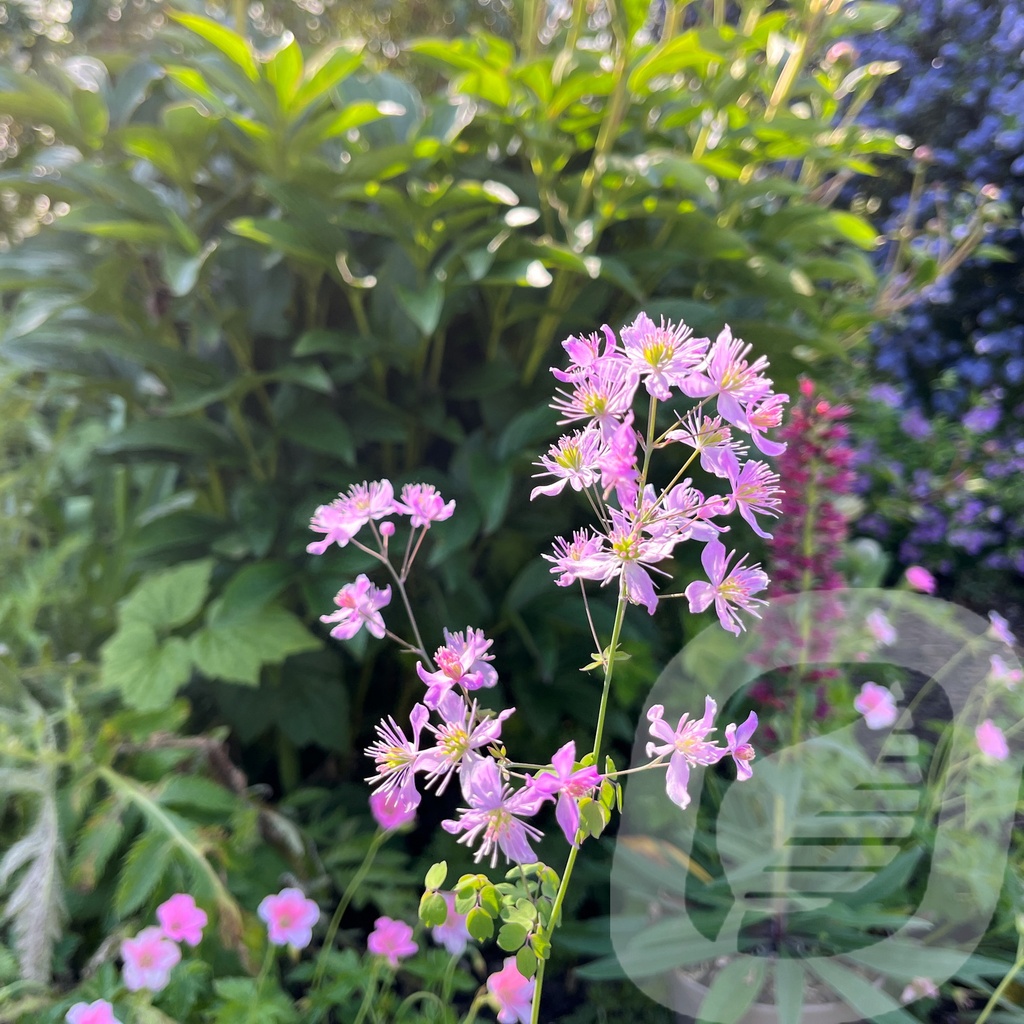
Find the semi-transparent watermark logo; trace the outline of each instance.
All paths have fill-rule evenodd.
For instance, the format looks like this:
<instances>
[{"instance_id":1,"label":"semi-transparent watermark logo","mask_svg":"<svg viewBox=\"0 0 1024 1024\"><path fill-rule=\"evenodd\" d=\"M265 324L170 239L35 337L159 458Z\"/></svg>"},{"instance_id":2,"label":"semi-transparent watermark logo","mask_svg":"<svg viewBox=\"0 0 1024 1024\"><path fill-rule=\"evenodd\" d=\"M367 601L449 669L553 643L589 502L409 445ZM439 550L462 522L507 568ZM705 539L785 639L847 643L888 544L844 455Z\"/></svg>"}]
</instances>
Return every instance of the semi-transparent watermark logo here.
<instances>
[{"instance_id":1,"label":"semi-transparent watermark logo","mask_svg":"<svg viewBox=\"0 0 1024 1024\"><path fill-rule=\"evenodd\" d=\"M975 952L991 921L1001 891L1020 779L1021 751L1010 730L1005 758L982 752L976 731L988 720L1016 723L1015 656L984 619L964 609L922 595L862 589L777 598L740 639L714 626L693 639L661 674L647 705L663 704L667 721L703 712L705 693L717 700L719 729L754 709L760 714L753 778L738 783L730 766L692 771L689 808L681 810L666 797L663 770L631 775L612 870L613 946L624 971L648 995L672 1009L712 1022L736 1019L750 1001L770 1004L780 1024L819 1019L842 1024L887 1014L951 978L985 971ZM868 681L876 684L873 714L857 715L848 703ZM634 749L633 766L644 763L648 732L640 728Z\"/></svg>"}]
</instances>

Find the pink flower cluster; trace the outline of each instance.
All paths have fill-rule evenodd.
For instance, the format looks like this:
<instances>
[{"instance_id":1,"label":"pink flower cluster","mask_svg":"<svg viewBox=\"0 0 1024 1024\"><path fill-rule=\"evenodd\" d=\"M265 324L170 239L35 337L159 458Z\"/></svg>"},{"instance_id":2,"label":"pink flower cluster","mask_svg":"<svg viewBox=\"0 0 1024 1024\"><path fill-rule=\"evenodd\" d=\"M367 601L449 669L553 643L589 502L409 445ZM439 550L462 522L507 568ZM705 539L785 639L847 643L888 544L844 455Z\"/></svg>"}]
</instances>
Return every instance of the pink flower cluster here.
<instances>
[{"instance_id":1,"label":"pink flower cluster","mask_svg":"<svg viewBox=\"0 0 1024 1024\"><path fill-rule=\"evenodd\" d=\"M123 976L125 987L130 991L147 990L159 993L168 983L171 971L182 958L178 943L185 943L194 948L201 942L203 930L208 922L207 913L197 906L192 895L178 893L157 907L158 927L146 927L133 938L124 940L121 945L121 953L124 963Z\"/></svg>"},{"instance_id":2,"label":"pink flower cluster","mask_svg":"<svg viewBox=\"0 0 1024 1024\"><path fill-rule=\"evenodd\" d=\"M766 438L766 431L779 425L787 396L774 393L764 357L748 362L750 348L725 327L715 340L694 337L688 326L662 321L660 327L643 313L617 337L607 325L600 336L572 337L562 344L571 358L568 370L551 369L562 385L552 407L562 414L561 424L582 424L561 438L538 463L538 477L551 478L534 488L530 497L558 495L566 486L590 493L601 520L600 529L578 531L569 539L558 537L548 560L559 587L586 580L607 584L619 580L629 601L654 613L658 600L651 571L671 557L677 544L692 539L708 545L703 564L711 582L687 589L691 612L700 612L713 603L724 628L738 634L743 627L736 608L757 614L755 595L769 582L759 567L744 567L744 557L729 569L734 552L727 555L718 535L729 530L717 520L736 511L760 537L769 537L759 517L778 517L781 507L779 477L763 460L747 460L744 434L764 456L781 454L786 445ZM708 496L689 479L675 480L659 495L644 479L644 472L652 449L680 445L710 474L724 481L728 493ZM634 426L633 401L642 384L648 395L653 419L658 404L679 395L698 401L697 407L659 436L649 421L646 439ZM714 416L704 409L714 400ZM614 491L616 506L608 503Z\"/></svg>"}]
</instances>

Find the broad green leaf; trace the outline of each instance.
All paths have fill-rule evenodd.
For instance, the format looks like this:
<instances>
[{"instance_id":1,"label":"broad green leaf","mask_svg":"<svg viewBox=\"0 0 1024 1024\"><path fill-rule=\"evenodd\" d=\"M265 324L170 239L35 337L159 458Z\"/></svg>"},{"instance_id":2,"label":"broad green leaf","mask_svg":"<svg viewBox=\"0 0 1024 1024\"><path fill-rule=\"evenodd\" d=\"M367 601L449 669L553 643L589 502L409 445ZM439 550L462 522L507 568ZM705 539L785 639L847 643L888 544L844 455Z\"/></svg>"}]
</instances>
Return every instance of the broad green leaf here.
<instances>
[{"instance_id":1,"label":"broad green leaf","mask_svg":"<svg viewBox=\"0 0 1024 1024\"><path fill-rule=\"evenodd\" d=\"M232 615L223 622L211 615L211 621L191 637L189 644L191 655L200 671L211 678L252 686L258 685L262 665L280 663L291 654L318 649L322 643L306 629L298 618L280 607L270 606Z\"/></svg>"},{"instance_id":2,"label":"broad green leaf","mask_svg":"<svg viewBox=\"0 0 1024 1024\"><path fill-rule=\"evenodd\" d=\"M437 892L427 890L421 898L419 906L419 918L426 927L436 927L444 924L447 918L448 908L444 896Z\"/></svg>"},{"instance_id":3,"label":"broad green leaf","mask_svg":"<svg viewBox=\"0 0 1024 1024\"><path fill-rule=\"evenodd\" d=\"M257 82L260 78L258 67L248 40L217 22L200 15L173 12L169 15L179 23L213 45L239 67L251 81Z\"/></svg>"},{"instance_id":4,"label":"broad green leaf","mask_svg":"<svg viewBox=\"0 0 1024 1024\"><path fill-rule=\"evenodd\" d=\"M886 1014L887 1024L914 1024L915 1018L890 996L872 984L863 976L841 965L837 960L817 957L807 962L812 971L846 1002L849 1007L866 1019L874 1020Z\"/></svg>"},{"instance_id":5,"label":"broad green leaf","mask_svg":"<svg viewBox=\"0 0 1024 1024\"><path fill-rule=\"evenodd\" d=\"M166 707L172 702L177 692L190 678L192 665L188 645L180 637L172 637L159 645L154 630L143 622L133 621L124 624L101 648L101 678L103 685L118 690L127 706L140 710L148 710Z\"/></svg>"},{"instance_id":6,"label":"broad green leaf","mask_svg":"<svg viewBox=\"0 0 1024 1024\"><path fill-rule=\"evenodd\" d=\"M426 874L424 884L427 889L436 890L441 888L444 884L447 875L448 867L446 861L441 861L433 864Z\"/></svg>"},{"instance_id":7,"label":"broad green leaf","mask_svg":"<svg viewBox=\"0 0 1024 1024\"><path fill-rule=\"evenodd\" d=\"M279 421L278 428L281 436L314 451L329 455L347 466L355 463L355 444L347 422L330 409L315 404L297 408Z\"/></svg>"},{"instance_id":8,"label":"broad green leaf","mask_svg":"<svg viewBox=\"0 0 1024 1024\"><path fill-rule=\"evenodd\" d=\"M268 218L240 217L228 223L228 230L237 235L258 242L278 251L305 261L334 270L334 254L321 251L310 236L293 224Z\"/></svg>"},{"instance_id":9,"label":"broad green leaf","mask_svg":"<svg viewBox=\"0 0 1024 1024\"><path fill-rule=\"evenodd\" d=\"M83 134L92 144L96 149L100 146L109 126L109 112L103 97L97 92L86 90L75 90L71 95L72 106Z\"/></svg>"},{"instance_id":10,"label":"broad green leaf","mask_svg":"<svg viewBox=\"0 0 1024 1024\"><path fill-rule=\"evenodd\" d=\"M489 941L494 933L494 923L491 916L482 907L475 907L469 910L466 920L466 927L472 937L480 943Z\"/></svg>"},{"instance_id":11,"label":"broad green leaf","mask_svg":"<svg viewBox=\"0 0 1024 1024\"><path fill-rule=\"evenodd\" d=\"M438 325L444 304L444 289L442 283L432 276L421 290L415 292L396 284L395 292L401 306L423 335L428 336L432 334Z\"/></svg>"},{"instance_id":12,"label":"broad green leaf","mask_svg":"<svg viewBox=\"0 0 1024 1024\"><path fill-rule=\"evenodd\" d=\"M775 1000L781 1021L800 1021L804 999L805 979L805 971L800 961L792 958L780 958L775 961L774 970Z\"/></svg>"},{"instance_id":13,"label":"broad green leaf","mask_svg":"<svg viewBox=\"0 0 1024 1024\"><path fill-rule=\"evenodd\" d=\"M206 559L182 565L151 575L133 590L120 609L120 623L139 622L158 630L170 630L185 624L196 616L205 602L214 561Z\"/></svg>"},{"instance_id":14,"label":"broad green leaf","mask_svg":"<svg viewBox=\"0 0 1024 1024\"><path fill-rule=\"evenodd\" d=\"M879 240L879 235L875 228L865 219L849 212L841 211L832 211L829 219L838 232L844 237L864 250L876 250Z\"/></svg>"},{"instance_id":15,"label":"broad green leaf","mask_svg":"<svg viewBox=\"0 0 1024 1024\"><path fill-rule=\"evenodd\" d=\"M519 972L522 976L528 979L533 977L536 972L538 961L536 953L529 946L524 946L516 953L516 965Z\"/></svg>"},{"instance_id":16,"label":"broad green leaf","mask_svg":"<svg viewBox=\"0 0 1024 1024\"><path fill-rule=\"evenodd\" d=\"M281 109L287 111L293 102L303 71L303 59L301 49L297 41L289 33L286 37L287 41L277 51L265 66L267 78L273 86Z\"/></svg>"},{"instance_id":17,"label":"broad green leaf","mask_svg":"<svg viewBox=\"0 0 1024 1024\"><path fill-rule=\"evenodd\" d=\"M192 775L176 775L171 776L160 788L157 798L158 803L164 806L186 810L210 812L227 817L239 808L239 801L230 791L208 779Z\"/></svg>"},{"instance_id":18,"label":"broad green leaf","mask_svg":"<svg viewBox=\"0 0 1024 1024\"><path fill-rule=\"evenodd\" d=\"M507 952L516 952L524 945L529 929L521 923L507 922L500 928L497 939L498 946Z\"/></svg>"},{"instance_id":19,"label":"broad green leaf","mask_svg":"<svg viewBox=\"0 0 1024 1024\"><path fill-rule=\"evenodd\" d=\"M755 1000L763 985L767 962L762 958L744 956L730 963L716 974L700 1007L697 1018L698 1024L735 1024Z\"/></svg>"},{"instance_id":20,"label":"broad green leaf","mask_svg":"<svg viewBox=\"0 0 1024 1024\"><path fill-rule=\"evenodd\" d=\"M110 455L133 451L149 451L167 453L193 454L206 459L225 459L231 456L239 457L240 453L234 447L224 430L210 421L193 418L163 420L148 420L137 423L116 434L98 448L100 453Z\"/></svg>"},{"instance_id":21,"label":"broad green leaf","mask_svg":"<svg viewBox=\"0 0 1024 1024\"><path fill-rule=\"evenodd\" d=\"M356 70L362 64L362 47L353 48L353 44L345 42L336 44L319 52L306 66L305 79L293 97L289 108L290 112L297 114L305 110Z\"/></svg>"}]
</instances>

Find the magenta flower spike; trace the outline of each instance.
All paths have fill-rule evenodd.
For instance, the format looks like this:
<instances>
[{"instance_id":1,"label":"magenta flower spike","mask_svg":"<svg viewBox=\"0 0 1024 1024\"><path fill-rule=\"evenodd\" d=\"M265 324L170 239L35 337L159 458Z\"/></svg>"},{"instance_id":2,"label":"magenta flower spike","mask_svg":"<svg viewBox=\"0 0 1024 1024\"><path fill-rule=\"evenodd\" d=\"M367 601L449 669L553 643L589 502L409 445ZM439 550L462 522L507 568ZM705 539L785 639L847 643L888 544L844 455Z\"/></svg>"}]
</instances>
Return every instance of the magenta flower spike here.
<instances>
[{"instance_id":1,"label":"magenta flower spike","mask_svg":"<svg viewBox=\"0 0 1024 1024\"><path fill-rule=\"evenodd\" d=\"M640 313L634 323L622 329L621 336L625 357L644 385L649 394L658 400L665 401L671 397L671 387L683 387L706 356L711 340L707 338L694 338L692 330L684 324L674 324L663 319L659 327L644 313Z\"/></svg>"},{"instance_id":2,"label":"magenta flower spike","mask_svg":"<svg viewBox=\"0 0 1024 1024\"><path fill-rule=\"evenodd\" d=\"M854 701L854 707L856 711L864 716L866 725L870 729L875 730L886 728L894 723L898 716L898 712L893 695L889 690L869 681L864 683L859 694Z\"/></svg>"},{"instance_id":3,"label":"magenta flower spike","mask_svg":"<svg viewBox=\"0 0 1024 1024\"><path fill-rule=\"evenodd\" d=\"M465 950L471 937L466 923L468 915L459 913L456 908L455 893L442 893L447 907L447 914L444 924L431 928L431 935L435 942L441 945L453 956L461 955Z\"/></svg>"},{"instance_id":4,"label":"magenta flower spike","mask_svg":"<svg viewBox=\"0 0 1024 1024\"><path fill-rule=\"evenodd\" d=\"M494 641L486 638L482 630L467 627L465 634L444 629L445 644L437 649L434 655L434 661L438 668L436 672L428 672L421 663L417 663L417 674L428 687L424 702L430 709L436 709L444 696L456 685L467 691L493 687L497 682L497 672L490 664L494 656L487 653Z\"/></svg>"},{"instance_id":5,"label":"magenta flower spike","mask_svg":"<svg viewBox=\"0 0 1024 1024\"><path fill-rule=\"evenodd\" d=\"M574 770L575 756L575 741L569 741L553 755L551 761L554 772L541 772L527 780L527 786L548 798L557 796L556 809L556 819L570 845L576 847L576 836L579 829L580 818L578 801L584 797L591 796L594 790L600 783L602 778L594 765Z\"/></svg>"},{"instance_id":6,"label":"magenta flower spike","mask_svg":"<svg viewBox=\"0 0 1024 1024\"><path fill-rule=\"evenodd\" d=\"M519 864L534 863L537 859L529 841L542 838L542 832L519 819L535 815L547 797L524 788L514 793L504 782L496 762L490 757L480 759L470 772L463 774L463 790L470 807L459 809L460 818L442 821L442 827L451 834L465 833L457 841L468 846L480 840L480 845L474 857L476 863L490 855L492 868L496 867L499 850L510 862Z\"/></svg>"},{"instance_id":7,"label":"magenta flower spike","mask_svg":"<svg viewBox=\"0 0 1024 1024\"><path fill-rule=\"evenodd\" d=\"M701 557L703 566L710 582L696 581L687 586L684 593L689 602L690 611L696 613L704 611L714 602L716 611L723 627L738 636L745 627L733 608L748 612L760 618L755 606L765 604L765 600L751 596L767 587L769 578L757 565L749 568L743 565L747 556L743 556L730 571L729 564L736 551L730 552L727 556L725 546L717 538L706 543Z\"/></svg>"},{"instance_id":8,"label":"magenta flower spike","mask_svg":"<svg viewBox=\"0 0 1024 1024\"><path fill-rule=\"evenodd\" d=\"M725 749L718 747L707 738L715 729L713 722L718 705L707 695L704 716L699 720L690 720L689 714L683 714L674 730L663 720L664 708L661 704L652 706L647 713L650 734L662 743L647 742L647 757L661 757L670 754L666 783L666 790L670 800L684 810L691 800L687 790L691 766L708 766L716 763L727 753Z\"/></svg>"},{"instance_id":9,"label":"magenta flower spike","mask_svg":"<svg viewBox=\"0 0 1024 1024\"><path fill-rule=\"evenodd\" d=\"M268 939L271 944L280 946L289 945L297 949L304 949L312 940L312 929L320 917L320 909L314 901L306 898L302 891L296 888L285 888L276 895L269 895L262 900L257 910L258 916L268 925Z\"/></svg>"},{"instance_id":10,"label":"magenta flower spike","mask_svg":"<svg viewBox=\"0 0 1024 1024\"><path fill-rule=\"evenodd\" d=\"M430 528L431 523L446 520L452 516L456 504L454 498L446 503L433 485L423 483L403 485L401 500L395 503L394 511L399 514L410 515L410 526Z\"/></svg>"},{"instance_id":11,"label":"magenta flower spike","mask_svg":"<svg viewBox=\"0 0 1024 1024\"><path fill-rule=\"evenodd\" d=\"M121 954L124 961L123 977L125 986L129 991L148 990L155 993L161 991L168 984L172 968L182 959L178 945L166 938L160 927L148 927L133 938L124 940L121 945Z\"/></svg>"},{"instance_id":12,"label":"magenta flower spike","mask_svg":"<svg viewBox=\"0 0 1024 1024\"><path fill-rule=\"evenodd\" d=\"M982 724L977 727L975 734L979 749L986 758L997 761L1006 760L1009 756L1009 748L1003 731L990 719L986 719Z\"/></svg>"},{"instance_id":13,"label":"magenta flower spike","mask_svg":"<svg viewBox=\"0 0 1024 1024\"><path fill-rule=\"evenodd\" d=\"M70 1007L65 1016L66 1024L123 1024L120 1020L114 1016L113 1006L105 1000L100 999L89 1004L79 1002Z\"/></svg>"},{"instance_id":14,"label":"magenta flower spike","mask_svg":"<svg viewBox=\"0 0 1024 1024\"><path fill-rule=\"evenodd\" d=\"M337 639L351 639L365 626L368 632L379 639L384 637L386 629L380 609L388 605L391 599L391 587L378 588L373 585L365 574L360 574L355 582L342 588L333 599L339 610L320 616L320 621L326 623L338 623L330 630L330 635Z\"/></svg>"},{"instance_id":15,"label":"magenta flower spike","mask_svg":"<svg viewBox=\"0 0 1024 1024\"><path fill-rule=\"evenodd\" d=\"M161 929L166 937L176 942L184 942L193 947L198 946L202 938L202 932L208 921L207 913L197 906L193 897L188 894L180 893L171 897L157 908L156 915Z\"/></svg>"},{"instance_id":16,"label":"magenta flower spike","mask_svg":"<svg viewBox=\"0 0 1024 1024\"><path fill-rule=\"evenodd\" d=\"M418 951L418 945L412 940L413 930L411 926L402 921L383 916L376 920L374 929L368 937L367 948L370 953L384 957L392 968L397 969L399 965L399 959L411 956Z\"/></svg>"},{"instance_id":17,"label":"magenta flower spike","mask_svg":"<svg viewBox=\"0 0 1024 1024\"><path fill-rule=\"evenodd\" d=\"M749 741L758 725L758 719L755 713L751 712L745 722L738 727L734 724L730 724L725 727L726 748L729 756L733 758L737 771L737 780L745 780L750 779L753 773L749 763L755 758L755 752Z\"/></svg>"},{"instance_id":18,"label":"magenta flower spike","mask_svg":"<svg viewBox=\"0 0 1024 1024\"><path fill-rule=\"evenodd\" d=\"M536 983L536 978L526 979L519 971L514 957L507 957L500 972L491 973L486 982L488 992L494 999L498 1007L497 1019L500 1024L530 1024L532 1005Z\"/></svg>"}]
</instances>

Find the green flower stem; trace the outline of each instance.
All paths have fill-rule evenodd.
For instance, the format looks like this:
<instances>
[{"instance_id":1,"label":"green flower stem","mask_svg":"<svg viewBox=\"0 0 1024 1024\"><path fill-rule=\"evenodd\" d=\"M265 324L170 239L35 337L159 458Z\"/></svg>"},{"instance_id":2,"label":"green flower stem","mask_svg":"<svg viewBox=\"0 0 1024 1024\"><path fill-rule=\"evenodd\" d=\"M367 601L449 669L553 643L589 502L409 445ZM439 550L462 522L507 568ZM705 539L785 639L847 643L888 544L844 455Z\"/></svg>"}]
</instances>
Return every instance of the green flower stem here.
<instances>
[{"instance_id":1,"label":"green flower stem","mask_svg":"<svg viewBox=\"0 0 1024 1024\"><path fill-rule=\"evenodd\" d=\"M381 960L379 957L374 957L374 960L366 991L356 1018L353 1024L362 1024L370 1011L377 993L377 983Z\"/></svg>"},{"instance_id":2,"label":"green flower stem","mask_svg":"<svg viewBox=\"0 0 1024 1024\"><path fill-rule=\"evenodd\" d=\"M988 1002L974 1024L984 1024L1009 986L1024 966L1024 935L1019 935L1015 962L996 988Z\"/></svg>"},{"instance_id":3,"label":"green flower stem","mask_svg":"<svg viewBox=\"0 0 1024 1024\"><path fill-rule=\"evenodd\" d=\"M247 1018L248 1024L255 1024L258 1020L259 1007L260 999L265 982L275 958L277 947L268 941L264 959L256 983Z\"/></svg>"},{"instance_id":4,"label":"green flower stem","mask_svg":"<svg viewBox=\"0 0 1024 1024\"><path fill-rule=\"evenodd\" d=\"M317 961L310 990L315 991L322 982L326 968L327 960L342 919L355 893L365 879L381 846L391 833L387 831L378 831L372 841L365 857L346 888L330 922Z\"/></svg>"},{"instance_id":5,"label":"green flower stem","mask_svg":"<svg viewBox=\"0 0 1024 1024\"><path fill-rule=\"evenodd\" d=\"M487 1003L488 997L486 990L482 988L477 994L472 1003L466 1016L460 1024L474 1024L478 1013L481 1007Z\"/></svg>"}]
</instances>

